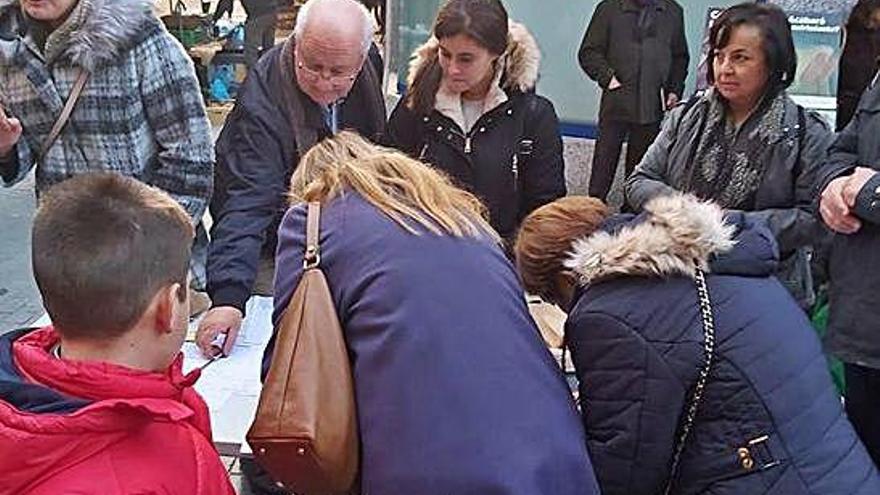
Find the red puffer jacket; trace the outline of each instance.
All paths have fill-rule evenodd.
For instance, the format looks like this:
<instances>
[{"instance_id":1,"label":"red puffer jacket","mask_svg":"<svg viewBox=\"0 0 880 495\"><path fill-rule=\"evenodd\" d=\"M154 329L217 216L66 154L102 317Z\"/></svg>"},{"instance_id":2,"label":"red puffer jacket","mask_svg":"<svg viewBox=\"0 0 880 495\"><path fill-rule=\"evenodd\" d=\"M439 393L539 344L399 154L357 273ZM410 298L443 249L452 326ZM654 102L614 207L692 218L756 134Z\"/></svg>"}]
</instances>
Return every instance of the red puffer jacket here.
<instances>
[{"instance_id":1,"label":"red puffer jacket","mask_svg":"<svg viewBox=\"0 0 880 495\"><path fill-rule=\"evenodd\" d=\"M59 338L51 327L32 331L17 331L0 338L0 495L42 495L67 493L112 495L119 494L137 494L226 495L235 493L212 442L207 406L192 388L199 372L182 375L180 355L164 373L145 372L106 363L71 362L55 358L49 351Z\"/></svg>"}]
</instances>

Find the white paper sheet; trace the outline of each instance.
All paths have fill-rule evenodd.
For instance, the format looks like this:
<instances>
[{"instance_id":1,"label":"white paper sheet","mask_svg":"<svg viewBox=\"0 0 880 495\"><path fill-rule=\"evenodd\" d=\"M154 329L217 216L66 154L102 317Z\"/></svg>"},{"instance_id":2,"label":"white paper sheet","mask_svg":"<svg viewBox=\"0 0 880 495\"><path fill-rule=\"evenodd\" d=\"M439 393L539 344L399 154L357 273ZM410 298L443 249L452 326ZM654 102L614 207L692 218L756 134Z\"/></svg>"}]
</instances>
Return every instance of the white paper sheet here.
<instances>
[{"instance_id":1,"label":"white paper sheet","mask_svg":"<svg viewBox=\"0 0 880 495\"><path fill-rule=\"evenodd\" d=\"M237 339L229 356L221 358L204 368L195 388L206 401L210 410L214 442L219 445L232 446L245 444L244 438L254 416L261 388L260 374L263 351L273 332L271 319L273 304L271 297L254 296L247 302L246 315ZM186 342L183 347L184 361L184 369L188 371L206 364L210 361L202 355L194 342ZM197 327L198 320L190 324Z\"/></svg>"}]
</instances>

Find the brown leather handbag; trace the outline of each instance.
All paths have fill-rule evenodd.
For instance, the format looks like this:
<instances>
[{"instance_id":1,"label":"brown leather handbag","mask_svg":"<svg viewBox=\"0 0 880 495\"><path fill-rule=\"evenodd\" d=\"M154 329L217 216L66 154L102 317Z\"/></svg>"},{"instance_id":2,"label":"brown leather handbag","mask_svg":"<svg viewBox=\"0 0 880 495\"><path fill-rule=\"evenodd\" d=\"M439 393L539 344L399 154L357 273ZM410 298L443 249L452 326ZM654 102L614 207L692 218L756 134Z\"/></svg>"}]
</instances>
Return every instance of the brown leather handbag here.
<instances>
[{"instance_id":1,"label":"brown leather handbag","mask_svg":"<svg viewBox=\"0 0 880 495\"><path fill-rule=\"evenodd\" d=\"M359 442L352 373L342 330L326 279L320 268L319 230L320 206L317 202L308 204L307 235L303 274L278 327L271 366L263 386L255 418L246 436L257 460L278 483L299 494L331 494L348 492L354 482L359 465Z\"/></svg>"}]
</instances>

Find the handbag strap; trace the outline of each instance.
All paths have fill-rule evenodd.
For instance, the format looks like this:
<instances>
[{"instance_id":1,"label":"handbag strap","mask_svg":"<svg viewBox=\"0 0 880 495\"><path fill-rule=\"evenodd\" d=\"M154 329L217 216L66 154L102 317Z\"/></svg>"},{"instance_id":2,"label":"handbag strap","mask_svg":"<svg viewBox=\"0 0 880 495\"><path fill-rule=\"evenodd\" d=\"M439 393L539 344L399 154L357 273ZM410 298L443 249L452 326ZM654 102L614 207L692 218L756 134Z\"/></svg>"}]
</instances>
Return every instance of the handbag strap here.
<instances>
[{"instance_id":1,"label":"handbag strap","mask_svg":"<svg viewBox=\"0 0 880 495\"><path fill-rule=\"evenodd\" d=\"M304 270L316 268L320 265L319 227L320 219L320 203L311 201L308 205L306 235L306 248L304 256Z\"/></svg>"},{"instance_id":2,"label":"handbag strap","mask_svg":"<svg viewBox=\"0 0 880 495\"><path fill-rule=\"evenodd\" d=\"M68 121L90 75L89 71L80 67L77 78L64 106L61 113L55 122L48 136L41 146L38 162L42 162L50 149L54 144Z\"/></svg>"},{"instance_id":3,"label":"handbag strap","mask_svg":"<svg viewBox=\"0 0 880 495\"><path fill-rule=\"evenodd\" d=\"M680 427L680 432L673 455L669 478L663 494L667 495L671 493L677 477L681 459L686 443L695 421L699 406L702 400L714 358L715 340L715 334L714 317L704 272L698 268L695 273L695 280L699 301L704 337L703 347L704 353L704 362L696 383L691 393L685 416Z\"/></svg>"}]
</instances>

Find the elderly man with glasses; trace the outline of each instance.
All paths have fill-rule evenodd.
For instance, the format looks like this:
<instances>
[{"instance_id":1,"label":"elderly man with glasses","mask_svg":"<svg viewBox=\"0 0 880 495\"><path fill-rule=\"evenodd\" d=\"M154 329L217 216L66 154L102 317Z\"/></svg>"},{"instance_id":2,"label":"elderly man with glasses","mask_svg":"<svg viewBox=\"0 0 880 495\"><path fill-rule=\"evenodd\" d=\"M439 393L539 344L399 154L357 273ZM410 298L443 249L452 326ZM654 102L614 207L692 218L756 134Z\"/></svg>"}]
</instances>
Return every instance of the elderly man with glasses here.
<instances>
[{"instance_id":1,"label":"elderly man with glasses","mask_svg":"<svg viewBox=\"0 0 880 495\"><path fill-rule=\"evenodd\" d=\"M353 0L309 0L299 12L293 35L284 43L268 51L250 71L216 144L215 190L210 206L213 221L207 271L207 289L213 305L200 324L197 341L206 353L217 352L212 343L219 334L227 334L222 351L228 353L242 322L246 302L252 293L270 296L277 225L287 205L286 195L288 180L301 155L317 142L339 130L351 129L372 140L378 140L385 123L385 108L381 88L381 66L370 55L374 26L371 16L361 4Z\"/></svg>"}]
</instances>

